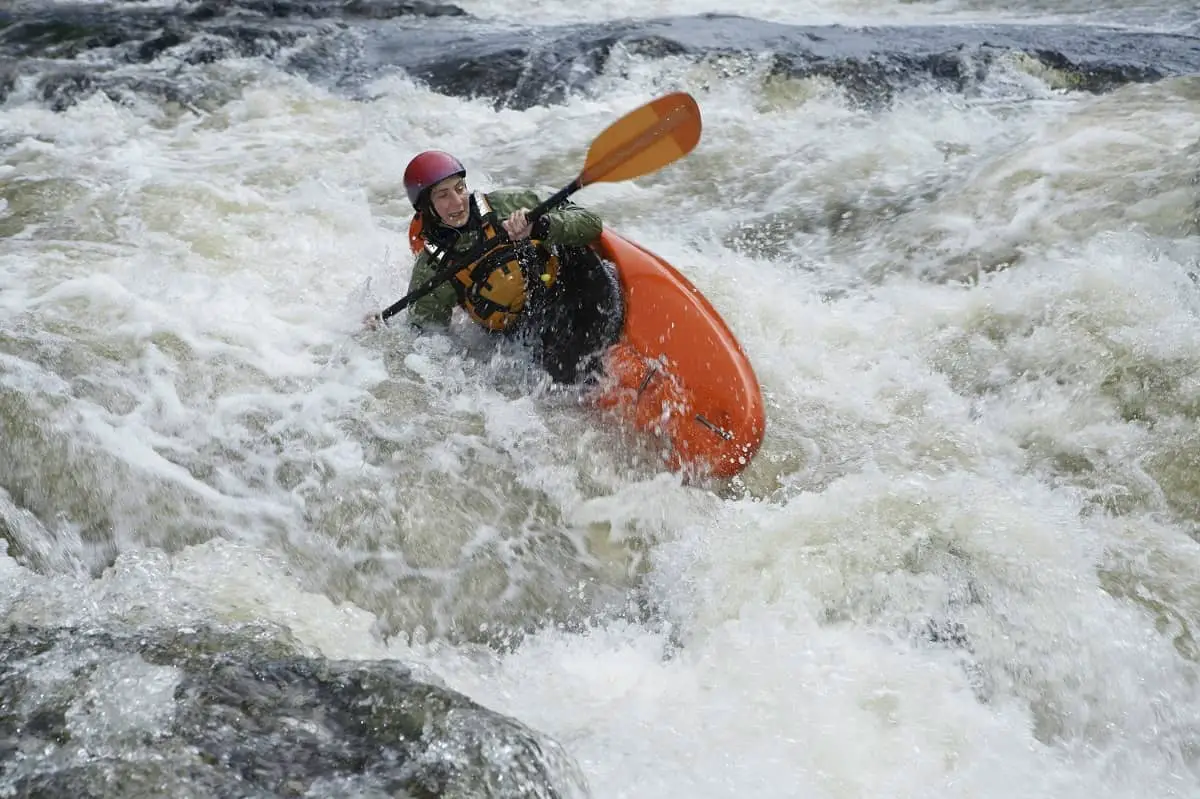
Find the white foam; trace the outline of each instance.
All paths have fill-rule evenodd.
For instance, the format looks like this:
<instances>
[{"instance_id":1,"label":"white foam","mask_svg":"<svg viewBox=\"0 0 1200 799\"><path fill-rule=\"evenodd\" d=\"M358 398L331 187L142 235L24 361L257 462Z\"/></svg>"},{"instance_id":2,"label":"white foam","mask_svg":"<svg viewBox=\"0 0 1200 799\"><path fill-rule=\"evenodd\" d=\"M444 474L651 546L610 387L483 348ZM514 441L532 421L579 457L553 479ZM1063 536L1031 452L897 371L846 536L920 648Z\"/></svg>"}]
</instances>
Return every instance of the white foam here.
<instances>
[{"instance_id":1,"label":"white foam","mask_svg":"<svg viewBox=\"0 0 1200 799\"><path fill-rule=\"evenodd\" d=\"M5 345L0 390L29 400L41 432L63 438L93 484L50 500L112 514L120 554L101 578L33 573L2 557L4 619L45 623L113 617L144 625L269 620L288 625L303 644L332 657L398 657L565 742L599 796L1188 796L1188 748L1200 721L1187 645L1196 612L1195 543L1152 455L1186 452L1197 393L1196 297L1170 223L1131 231L1129 221L1178 218L1178 186L1197 116L1166 86L1132 93L1140 115L1123 119L1113 105L1038 92L978 100L917 92L878 112L857 108L819 81L763 88L760 75L721 76L630 59L596 98L521 112L433 95L402 79L379 81L372 101L353 104L292 78L258 74L243 97L208 116L161 128L137 109L94 98L64 116L18 107L0 117L19 178L69 188L60 205L45 198L37 229L0 246ZM706 117L704 141L690 158L636 184L589 187L578 199L602 212L607 223L679 265L727 316L751 356L766 391L771 422L762 453L743 479L749 495L728 499L632 460L615 435L462 329L418 339L401 324L360 335L358 320L404 293L410 262L400 173L411 154L435 144L462 154L479 188L518 182L552 190L574 176L592 135L664 86L695 89ZM607 622L582 635L549 628L507 656L421 639L421 628L458 611L461 624L583 593L584 576L619 592L641 573L654 623ZM1012 268L992 273L955 256L997 252L1018 243ZM760 232L777 223L778 243L757 249L736 240L741 222ZM1113 210L1103 186L1120 185L1131 203ZM830 232L843 214L863 221L845 234ZM107 399L97 386L117 387L129 401Z\"/></svg>"}]
</instances>

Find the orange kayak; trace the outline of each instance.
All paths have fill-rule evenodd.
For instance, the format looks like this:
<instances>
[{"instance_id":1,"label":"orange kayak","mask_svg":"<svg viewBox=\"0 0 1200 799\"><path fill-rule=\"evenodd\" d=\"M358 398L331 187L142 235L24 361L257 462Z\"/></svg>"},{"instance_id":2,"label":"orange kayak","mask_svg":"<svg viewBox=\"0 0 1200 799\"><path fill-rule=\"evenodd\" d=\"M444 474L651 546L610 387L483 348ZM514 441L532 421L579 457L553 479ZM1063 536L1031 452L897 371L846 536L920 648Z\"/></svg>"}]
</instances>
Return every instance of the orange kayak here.
<instances>
[{"instance_id":1,"label":"orange kayak","mask_svg":"<svg viewBox=\"0 0 1200 799\"><path fill-rule=\"evenodd\" d=\"M760 386L746 354L722 318L693 284L664 259L607 229L594 248L617 267L626 308L622 339L605 355L607 379L592 400L595 405L664 442L663 456L668 468L698 475L732 478L746 468L758 450L765 432L765 412Z\"/></svg>"},{"instance_id":2,"label":"orange kayak","mask_svg":"<svg viewBox=\"0 0 1200 799\"><path fill-rule=\"evenodd\" d=\"M593 249L617 267L625 308L623 336L604 356L606 378L588 399L594 406L660 441L666 467L695 476L734 477L747 467L759 448L765 433L765 411L759 383L745 353L723 319L693 284L665 260L636 244L606 229ZM419 214L413 218L408 235L414 252L419 252L424 245Z\"/></svg>"}]
</instances>

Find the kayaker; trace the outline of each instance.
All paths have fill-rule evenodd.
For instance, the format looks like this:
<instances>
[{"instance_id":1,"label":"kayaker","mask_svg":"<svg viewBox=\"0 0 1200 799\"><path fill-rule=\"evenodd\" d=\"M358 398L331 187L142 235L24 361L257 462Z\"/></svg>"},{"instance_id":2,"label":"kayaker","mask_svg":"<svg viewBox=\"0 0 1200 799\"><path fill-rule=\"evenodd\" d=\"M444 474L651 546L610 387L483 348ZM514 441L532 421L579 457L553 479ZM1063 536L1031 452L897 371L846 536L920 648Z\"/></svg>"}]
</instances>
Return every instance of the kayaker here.
<instances>
[{"instance_id":1,"label":"kayaker","mask_svg":"<svg viewBox=\"0 0 1200 799\"><path fill-rule=\"evenodd\" d=\"M526 342L539 365L558 383L578 383L594 372L602 351L617 340L622 324L621 294L615 270L588 246L599 238L604 225L596 214L568 201L557 206L530 224L526 214L542 201L532 189L501 189L485 193L468 191L464 164L446 151L430 150L413 157L404 172L404 182L409 200L418 214L422 247L411 272L410 292L450 264L461 266L449 280L408 306L408 322L419 329L448 325L456 306L490 333ZM372 328L381 322L380 314L370 314L365 321Z\"/></svg>"}]
</instances>

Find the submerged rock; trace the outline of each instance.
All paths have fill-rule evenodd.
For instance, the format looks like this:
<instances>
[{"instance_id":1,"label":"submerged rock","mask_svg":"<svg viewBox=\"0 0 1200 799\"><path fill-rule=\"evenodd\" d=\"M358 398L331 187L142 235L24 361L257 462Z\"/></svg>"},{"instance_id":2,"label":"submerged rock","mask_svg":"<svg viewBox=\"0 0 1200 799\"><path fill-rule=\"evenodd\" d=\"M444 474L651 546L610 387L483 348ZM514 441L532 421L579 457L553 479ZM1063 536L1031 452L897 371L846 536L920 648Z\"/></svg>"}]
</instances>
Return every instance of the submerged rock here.
<instances>
[{"instance_id":1,"label":"submerged rock","mask_svg":"<svg viewBox=\"0 0 1200 799\"><path fill-rule=\"evenodd\" d=\"M394 662L342 662L298 655L295 643L268 630L249 628L238 631L190 630L122 634L93 630L20 628L0 632L0 794L27 796L270 796L557 797L586 795L581 776L559 747L512 719L484 708L460 693L415 679L409 668Z\"/></svg>"}]
</instances>

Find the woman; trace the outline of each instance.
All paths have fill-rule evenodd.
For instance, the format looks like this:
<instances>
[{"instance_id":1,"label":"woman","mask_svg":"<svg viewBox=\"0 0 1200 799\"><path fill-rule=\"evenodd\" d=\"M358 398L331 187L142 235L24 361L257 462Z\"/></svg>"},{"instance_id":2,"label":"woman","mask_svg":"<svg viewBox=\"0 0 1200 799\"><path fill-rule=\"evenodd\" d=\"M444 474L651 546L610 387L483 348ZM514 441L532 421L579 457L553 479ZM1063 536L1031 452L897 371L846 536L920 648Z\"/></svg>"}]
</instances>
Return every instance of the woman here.
<instances>
[{"instance_id":1,"label":"woman","mask_svg":"<svg viewBox=\"0 0 1200 799\"><path fill-rule=\"evenodd\" d=\"M615 271L588 246L598 239L603 229L602 220L592 212L566 201L531 222L527 213L541 202L532 190L504 189L486 193L469 193L464 165L449 153L433 150L416 155L405 169L404 184L417 216L419 252L410 281L410 292L447 267L456 267L445 282L409 305L409 322L419 328L448 324L456 305L490 333L527 341L540 365L556 382L570 384L583 380L597 368L602 351L618 339L622 323L621 293ZM380 319L374 314L369 319L372 325Z\"/></svg>"}]
</instances>

